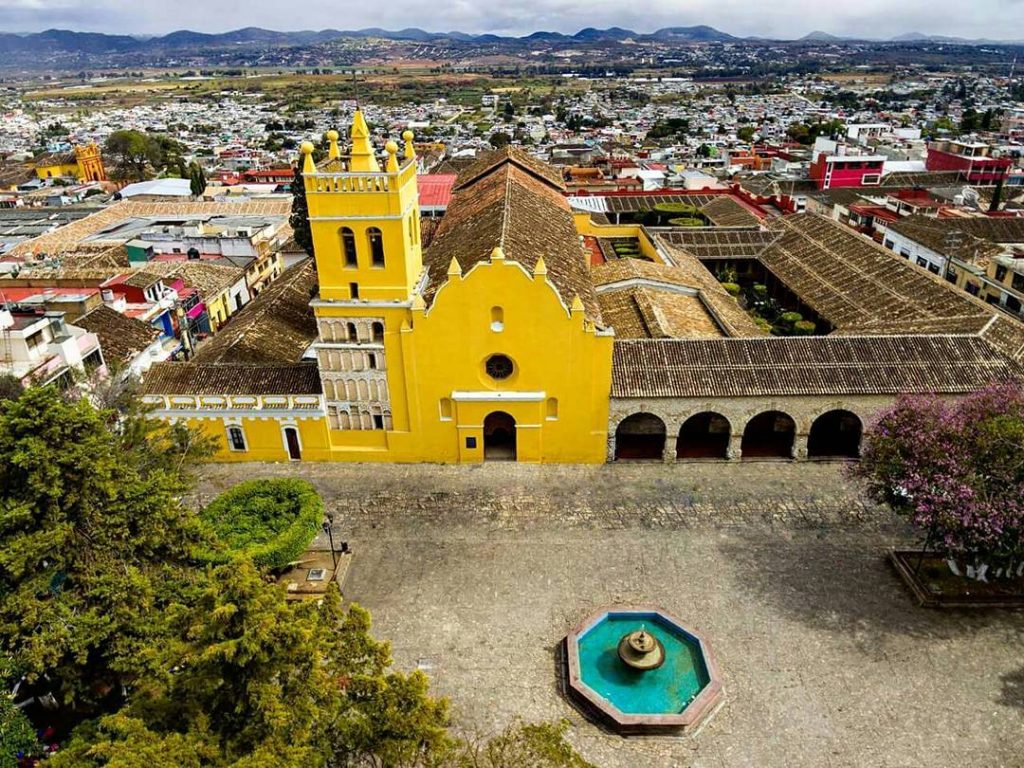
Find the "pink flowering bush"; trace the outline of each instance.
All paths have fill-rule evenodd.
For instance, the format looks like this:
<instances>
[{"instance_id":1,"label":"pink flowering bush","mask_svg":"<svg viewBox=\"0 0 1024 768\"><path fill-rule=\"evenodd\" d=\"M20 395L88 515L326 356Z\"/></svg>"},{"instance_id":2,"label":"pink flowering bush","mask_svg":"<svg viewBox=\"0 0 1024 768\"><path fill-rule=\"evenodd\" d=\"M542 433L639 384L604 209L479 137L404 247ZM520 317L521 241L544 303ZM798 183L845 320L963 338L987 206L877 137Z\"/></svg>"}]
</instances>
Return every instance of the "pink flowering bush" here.
<instances>
[{"instance_id":1,"label":"pink flowering bush","mask_svg":"<svg viewBox=\"0 0 1024 768\"><path fill-rule=\"evenodd\" d=\"M872 499L885 503L926 531L937 550L959 564L977 568L986 563L990 574L1016 575L1024 561L1024 391L1019 384L993 385L953 403L934 397L905 398L882 414L866 433L861 463L852 466L851 472L865 481Z\"/></svg>"}]
</instances>

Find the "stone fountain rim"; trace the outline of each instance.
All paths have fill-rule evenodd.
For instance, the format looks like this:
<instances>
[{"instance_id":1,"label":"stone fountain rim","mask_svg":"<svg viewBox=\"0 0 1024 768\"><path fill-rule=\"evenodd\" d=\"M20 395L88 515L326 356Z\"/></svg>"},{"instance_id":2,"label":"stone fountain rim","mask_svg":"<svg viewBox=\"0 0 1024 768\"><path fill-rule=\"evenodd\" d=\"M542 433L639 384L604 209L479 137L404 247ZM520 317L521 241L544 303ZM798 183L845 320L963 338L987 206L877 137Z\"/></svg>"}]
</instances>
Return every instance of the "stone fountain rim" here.
<instances>
[{"instance_id":1,"label":"stone fountain rim","mask_svg":"<svg viewBox=\"0 0 1024 768\"><path fill-rule=\"evenodd\" d=\"M724 689L716 661L709 645L701 633L691 629L677 617L659 606L649 605L627 605L616 604L606 606L594 611L576 625L566 637L569 688L619 727L630 730L652 730L673 729L690 730L703 721L718 705L724 693ZM597 624L613 614L651 615L662 620L697 644L703 658L709 679L692 701L678 714L632 714L623 712L583 682L579 661L579 639Z\"/></svg>"}]
</instances>

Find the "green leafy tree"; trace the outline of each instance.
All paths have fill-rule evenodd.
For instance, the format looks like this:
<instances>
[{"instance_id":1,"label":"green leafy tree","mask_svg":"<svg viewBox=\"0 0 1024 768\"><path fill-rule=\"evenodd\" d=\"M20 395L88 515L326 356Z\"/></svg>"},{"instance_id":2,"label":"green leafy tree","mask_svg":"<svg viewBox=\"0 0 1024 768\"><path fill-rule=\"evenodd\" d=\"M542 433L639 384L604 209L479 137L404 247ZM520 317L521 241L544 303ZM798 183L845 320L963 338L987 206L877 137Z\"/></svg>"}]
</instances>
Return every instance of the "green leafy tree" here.
<instances>
[{"instance_id":1,"label":"green leafy tree","mask_svg":"<svg viewBox=\"0 0 1024 768\"><path fill-rule=\"evenodd\" d=\"M266 583L252 563L243 558L213 571L197 601L169 608L170 640L150 650L139 666L149 671L135 681L131 702L119 712L79 729L67 747L53 760L54 768L141 764L132 760L140 753L154 756L156 766L181 765L314 768L318 766L411 766L421 755L450 755L453 743L447 733L448 709L446 701L428 697L426 676L418 672L408 676L390 671L390 646L371 637L369 613L355 605L342 612L338 591L332 587L321 604L309 602L288 603L282 588Z\"/></svg>"},{"instance_id":2,"label":"green leafy tree","mask_svg":"<svg viewBox=\"0 0 1024 768\"><path fill-rule=\"evenodd\" d=\"M293 236L297 244L310 256L314 255L313 243L303 176L301 165L296 165L291 189L293 197L289 222L293 231Z\"/></svg>"},{"instance_id":3,"label":"green leafy tree","mask_svg":"<svg viewBox=\"0 0 1024 768\"><path fill-rule=\"evenodd\" d=\"M32 680L47 672L60 686L54 692L62 704L87 712L119 687L133 667L131 661L159 630L170 585L181 577L202 534L196 517L177 500L188 485L187 466L208 452L208 444L186 429L146 418L137 411L122 415L96 409L86 401L68 402L52 387L30 388L19 399L0 403L0 527L0 649Z\"/></svg>"},{"instance_id":4,"label":"green leafy tree","mask_svg":"<svg viewBox=\"0 0 1024 768\"><path fill-rule=\"evenodd\" d=\"M19 398L24 391L24 387L18 378L10 374L0 374L0 401L9 400L13 400Z\"/></svg>"},{"instance_id":5,"label":"green leafy tree","mask_svg":"<svg viewBox=\"0 0 1024 768\"><path fill-rule=\"evenodd\" d=\"M469 758L465 765L475 768L595 768L592 764L584 760L564 738L569 725L565 720L554 723L528 724L516 721L499 734L480 746L469 746L463 750L463 755Z\"/></svg>"},{"instance_id":6,"label":"green leafy tree","mask_svg":"<svg viewBox=\"0 0 1024 768\"><path fill-rule=\"evenodd\" d=\"M980 122L980 117L976 110L972 108L968 108L963 111L961 118L960 127L961 132L968 133L978 130Z\"/></svg>"},{"instance_id":7,"label":"green leafy tree","mask_svg":"<svg viewBox=\"0 0 1024 768\"><path fill-rule=\"evenodd\" d=\"M740 127L737 131L737 136L738 140L749 143L754 138L756 131L755 127L749 125Z\"/></svg>"},{"instance_id":8,"label":"green leafy tree","mask_svg":"<svg viewBox=\"0 0 1024 768\"><path fill-rule=\"evenodd\" d=\"M0 768L18 768L18 754L34 755L38 749L38 745L34 728L22 711L15 707L10 697L4 693L0 693Z\"/></svg>"},{"instance_id":9,"label":"green leafy tree","mask_svg":"<svg viewBox=\"0 0 1024 768\"><path fill-rule=\"evenodd\" d=\"M496 131L490 135L489 140L492 146L496 149L501 149L511 144L512 138L508 133L501 131Z\"/></svg>"},{"instance_id":10,"label":"green leafy tree","mask_svg":"<svg viewBox=\"0 0 1024 768\"><path fill-rule=\"evenodd\" d=\"M191 163L189 176L190 180L190 190L193 197L198 198L202 197L207 187L207 181L205 173L202 167L197 163Z\"/></svg>"},{"instance_id":11,"label":"green leafy tree","mask_svg":"<svg viewBox=\"0 0 1024 768\"><path fill-rule=\"evenodd\" d=\"M105 153L114 158L113 174L115 178L127 181L141 181L146 179L150 168L158 168L162 166L164 159L160 144L153 136L136 130L120 130L112 132L105 143Z\"/></svg>"}]
</instances>

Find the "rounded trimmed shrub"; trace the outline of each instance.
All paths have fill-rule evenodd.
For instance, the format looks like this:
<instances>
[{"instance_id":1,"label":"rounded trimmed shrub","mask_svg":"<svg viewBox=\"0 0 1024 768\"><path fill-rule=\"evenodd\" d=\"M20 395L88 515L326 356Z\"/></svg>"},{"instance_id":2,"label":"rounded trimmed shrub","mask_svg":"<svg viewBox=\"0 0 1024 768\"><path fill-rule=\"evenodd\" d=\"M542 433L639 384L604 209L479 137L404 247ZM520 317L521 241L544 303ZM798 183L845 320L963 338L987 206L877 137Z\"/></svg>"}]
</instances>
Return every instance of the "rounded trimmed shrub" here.
<instances>
[{"instance_id":1,"label":"rounded trimmed shrub","mask_svg":"<svg viewBox=\"0 0 1024 768\"><path fill-rule=\"evenodd\" d=\"M212 553L210 560L227 561L234 553L243 553L251 558L256 566L273 570L283 568L299 558L317 533L324 518L323 501L310 483L296 479L247 480L222 493L201 512L200 516L228 552Z\"/></svg>"},{"instance_id":2,"label":"rounded trimmed shrub","mask_svg":"<svg viewBox=\"0 0 1024 768\"><path fill-rule=\"evenodd\" d=\"M792 311L782 313L780 319L783 323L790 326L795 326L796 323L800 322L804 319L800 313Z\"/></svg>"},{"instance_id":3,"label":"rounded trimmed shrub","mask_svg":"<svg viewBox=\"0 0 1024 768\"><path fill-rule=\"evenodd\" d=\"M730 282L725 282L720 285L732 296L737 297L741 294L741 286L738 284Z\"/></svg>"},{"instance_id":4,"label":"rounded trimmed shrub","mask_svg":"<svg viewBox=\"0 0 1024 768\"><path fill-rule=\"evenodd\" d=\"M666 215L686 215L691 216L697 213L697 207L687 203L675 202L668 202L666 203L659 203L654 206L655 213Z\"/></svg>"},{"instance_id":5,"label":"rounded trimmed shrub","mask_svg":"<svg viewBox=\"0 0 1024 768\"><path fill-rule=\"evenodd\" d=\"M806 320L801 320L793 324L793 329L794 335L806 336L813 335L816 330L816 326L814 322Z\"/></svg>"},{"instance_id":6,"label":"rounded trimmed shrub","mask_svg":"<svg viewBox=\"0 0 1024 768\"><path fill-rule=\"evenodd\" d=\"M700 218L685 217L669 218L668 224L673 226L690 227L699 227L704 226L704 222Z\"/></svg>"}]
</instances>

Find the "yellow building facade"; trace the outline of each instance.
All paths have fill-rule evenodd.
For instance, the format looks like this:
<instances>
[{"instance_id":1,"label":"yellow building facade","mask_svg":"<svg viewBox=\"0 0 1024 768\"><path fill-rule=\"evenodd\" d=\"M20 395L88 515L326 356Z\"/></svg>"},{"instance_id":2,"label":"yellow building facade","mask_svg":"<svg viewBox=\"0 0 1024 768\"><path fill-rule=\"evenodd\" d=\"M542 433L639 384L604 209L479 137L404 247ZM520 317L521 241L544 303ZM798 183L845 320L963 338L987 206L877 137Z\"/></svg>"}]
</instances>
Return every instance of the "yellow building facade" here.
<instances>
[{"instance_id":1,"label":"yellow building facade","mask_svg":"<svg viewBox=\"0 0 1024 768\"><path fill-rule=\"evenodd\" d=\"M343 155L332 130L328 159L316 167L310 143L303 146L303 175L320 290L311 302L319 333L314 347L318 387L307 381L309 365L289 383L289 374L239 393L237 377L217 394L212 408L202 409L195 394L189 405L175 414L170 390L197 386L207 392L235 374L208 365L185 375L179 365L174 381L147 381L147 397L162 417L181 418L218 439L220 460L317 460L400 462L479 462L491 459L543 462L600 463L606 456L613 334L602 327L586 261L557 176L513 151L491 160L461 180L435 240L425 254L421 246L415 152L411 132L404 133L404 149L389 141L383 163L377 160L362 113L354 114L350 153ZM319 396L318 413L295 407L297 399ZM239 396L256 398L249 410L233 407ZM275 408L268 396L288 403Z\"/></svg>"},{"instance_id":2,"label":"yellow building facade","mask_svg":"<svg viewBox=\"0 0 1024 768\"><path fill-rule=\"evenodd\" d=\"M103 181L107 178L102 160L100 147L94 143L78 146L73 151L58 155L48 155L40 159L35 166L36 176L41 179L58 178L69 178L73 177L82 182Z\"/></svg>"}]
</instances>

